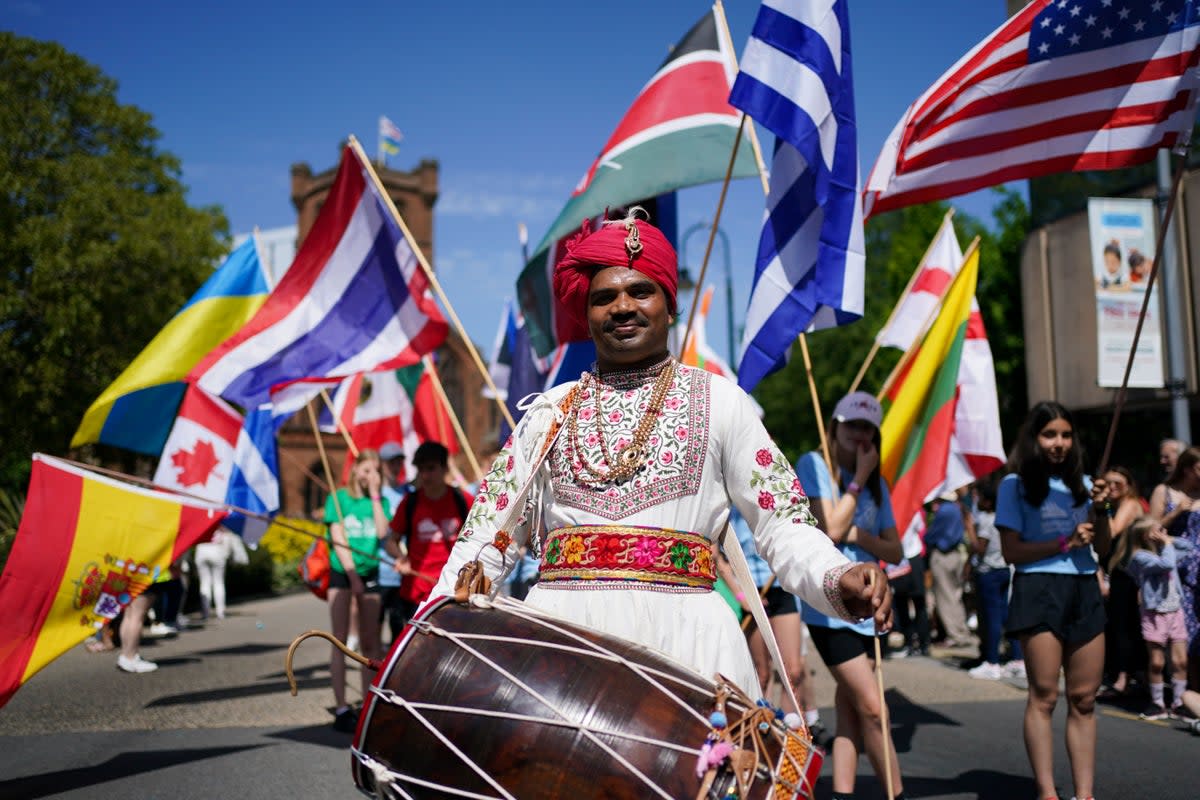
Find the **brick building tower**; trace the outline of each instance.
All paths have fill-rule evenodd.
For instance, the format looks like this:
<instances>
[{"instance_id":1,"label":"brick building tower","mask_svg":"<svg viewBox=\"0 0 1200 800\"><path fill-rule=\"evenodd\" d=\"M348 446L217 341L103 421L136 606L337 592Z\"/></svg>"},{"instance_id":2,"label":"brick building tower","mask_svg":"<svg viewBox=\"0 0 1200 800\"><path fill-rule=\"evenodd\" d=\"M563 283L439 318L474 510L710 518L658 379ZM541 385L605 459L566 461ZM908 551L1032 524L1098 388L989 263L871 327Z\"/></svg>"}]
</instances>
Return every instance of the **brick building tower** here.
<instances>
[{"instance_id":1,"label":"brick building tower","mask_svg":"<svg viewBox=\"0 0 1200 800\"><path fill-rule=\"evenodd\" d=\"M484 456L496 446L498 412L494 402L483 398L481 391L484 383L460 335L452 326L446 341L437 353L438 372L453 410L461 422L472 449L485 470ZM281 514L294 517L320 516L326 495L324 472L314 434L306 414L299 414L286 423L279 435ZM374 167L383 185L429 263L435 265L433 246L434 206L438 196L439 165L436 160L424 159L411 171L394 170L378 164ZM333 183L337 165L315 175L307 163L297 163L291 167L291 200L297 212L297 249L309 232ZM336 482L349 450L341 436L325 434L322 438ZM475 478L466 455L460 454L454 458L455 464L468 481Z\"/></svg>"}]
</instances>

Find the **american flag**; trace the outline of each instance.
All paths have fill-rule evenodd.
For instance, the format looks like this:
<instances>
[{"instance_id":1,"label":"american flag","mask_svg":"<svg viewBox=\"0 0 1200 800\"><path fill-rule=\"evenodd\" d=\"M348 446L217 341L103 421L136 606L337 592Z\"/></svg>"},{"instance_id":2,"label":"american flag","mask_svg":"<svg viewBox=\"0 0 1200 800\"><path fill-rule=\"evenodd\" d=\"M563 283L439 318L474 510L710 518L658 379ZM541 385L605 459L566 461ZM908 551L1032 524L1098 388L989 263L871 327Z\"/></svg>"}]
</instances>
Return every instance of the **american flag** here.
<instances>
[{"instance_id":1,"label":"american flag","mask_svg":"<svg viewBox=\"0 0 1200 800\"><path fill-rule=\"evenodd\" d=\"M1151 159L1157 149L1185 144L1194 122L1198 83L1197 63L1200 22L1196 0L1035 0L962 58L910 107L889 137L868 179L865 199L867 215L913 204L951 197L1000 183L1054 173L1127 167Z\"/></svg>"},{"instance_id":2,"label":"american flag","mask_svg":"<svg viewBox=\"0 0 1200 800\"><path fill-rule=\"evenodd\" d=\"M860 319L863 310L865 261L858 170L847 0L764 0L745 50L729 101L777 135L765 214L738 369L738 384L749 392L762 378L785 364L793 340L806 329L830 327Z\"/></svg>"}]
</instances>

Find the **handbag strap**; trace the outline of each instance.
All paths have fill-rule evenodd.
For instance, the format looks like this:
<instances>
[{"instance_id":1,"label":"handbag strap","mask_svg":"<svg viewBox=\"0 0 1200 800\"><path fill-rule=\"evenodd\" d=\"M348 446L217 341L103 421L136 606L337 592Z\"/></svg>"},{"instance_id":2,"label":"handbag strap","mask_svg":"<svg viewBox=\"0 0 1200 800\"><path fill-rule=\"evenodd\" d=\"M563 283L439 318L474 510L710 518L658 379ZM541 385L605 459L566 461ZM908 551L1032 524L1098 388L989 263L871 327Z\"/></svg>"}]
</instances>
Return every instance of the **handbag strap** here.
<instances>
[{"instance_id":1,"label":"handbag strap","mask_svg":"<svg viewBox=\"0 0 1200 800\"><path fill-rule=\"evenodd\" d=\"M801 707L796 698L785 668L779 647L757 587L753 579L747 559L735 534L731 536L731 527L728 521L720 538L720 542L732 567L739 589L747 599L750 612L761 633L786 695L795 710L799 713ZM724 546L727 541L732 541L732 546L728 547Z\"/></svg>"}]
</instances>

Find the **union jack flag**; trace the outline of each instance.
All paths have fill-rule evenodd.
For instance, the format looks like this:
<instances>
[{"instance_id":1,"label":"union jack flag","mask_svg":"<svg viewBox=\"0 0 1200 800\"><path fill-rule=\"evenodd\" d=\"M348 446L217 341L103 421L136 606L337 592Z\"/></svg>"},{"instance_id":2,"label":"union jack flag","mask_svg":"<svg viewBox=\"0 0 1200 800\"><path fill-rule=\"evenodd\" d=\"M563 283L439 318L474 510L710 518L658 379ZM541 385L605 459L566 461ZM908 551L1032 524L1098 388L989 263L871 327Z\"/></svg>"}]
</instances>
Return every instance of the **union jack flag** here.
<instances>
[{"instance_id":1,"label":"union jack flag","mask_svg":"<svg viewBox=\"0 0 1200 800\"><path fill-rule=\"evenodd\" d=\"M890 135L868 179L864 202L867 215L913 204L952 197L1000 183L1061 172L1109 169L1131 166L1151 159L1159 148L1173 148L1186 143L1196 116L1200 30L1199 0L1034 0L953 66L911 106Z\"/></svg>"}]
</instances>

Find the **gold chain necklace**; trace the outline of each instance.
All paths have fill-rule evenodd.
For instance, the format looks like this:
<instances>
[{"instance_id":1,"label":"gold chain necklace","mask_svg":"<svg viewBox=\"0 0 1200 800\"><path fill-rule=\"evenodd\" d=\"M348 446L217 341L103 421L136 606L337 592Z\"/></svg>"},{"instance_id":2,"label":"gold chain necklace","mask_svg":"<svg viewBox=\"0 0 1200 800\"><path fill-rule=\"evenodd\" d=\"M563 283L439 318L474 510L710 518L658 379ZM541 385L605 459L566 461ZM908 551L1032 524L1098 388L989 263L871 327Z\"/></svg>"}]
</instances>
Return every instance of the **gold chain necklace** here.
<instances>
[{"instance_id":1,"label":"gold chain necklace","mask_svg":"<svg viewBox=\"0 0 1200 800\"><path fill-rule=\"evenodd\" d=\"M602 391L597 378L589 373L585 375L585 382L595 393L596 424L602 456L609 468L604 470L591 464L580 446L578 434L578 415L582 405L583 392L579 393L568 419L568 431L572 452L572 465L577 481L591 485L624 481L633 476L644 464L649 454L648 441L663 407L674 377L674 360L670 359L663 368L656 380L647 409L635 430L631 442L614 458L608 446L600 400Z\"/></svg>"}]
</instances>

